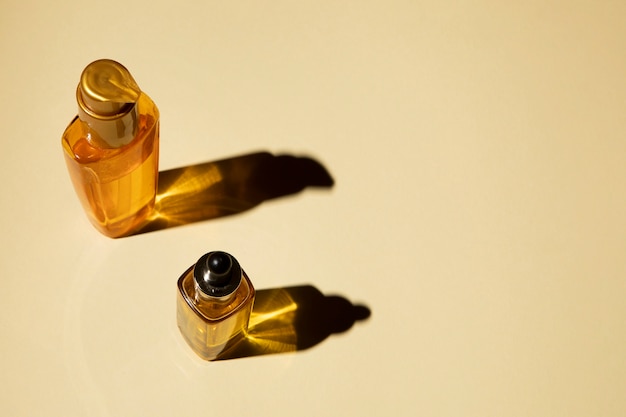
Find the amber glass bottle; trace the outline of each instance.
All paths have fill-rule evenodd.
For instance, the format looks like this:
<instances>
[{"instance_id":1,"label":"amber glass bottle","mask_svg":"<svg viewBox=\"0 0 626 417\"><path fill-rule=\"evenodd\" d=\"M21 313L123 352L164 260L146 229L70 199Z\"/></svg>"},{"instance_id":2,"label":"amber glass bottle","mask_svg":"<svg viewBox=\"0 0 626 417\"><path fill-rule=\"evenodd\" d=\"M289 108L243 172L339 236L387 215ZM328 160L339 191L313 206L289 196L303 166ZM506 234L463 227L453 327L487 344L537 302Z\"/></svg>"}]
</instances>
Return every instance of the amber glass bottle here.
<instances>
[{"instance_id":1,"label":"amber glass bottle","mask_svg":"<svg viewBox=\"0 0 626 417\"><path fill-rule=\"evenodd\" d=\"M159 111L150 98L141 91L127 69L117 62L110 60L98 60L88 65L82 73L77 89L78 114L63 133L62 142L66 162L72 182L89 219L98 230L109 237L118 237L130 234L144 223L154 207L158 179Z\"/></svg>"},{"instance_id":2,"label":"amber glass bottle","mask_svg":"<svg viewBox=\"0 0 626 417\"><path fill-rule=\"evenodd\" d=\"M250 316L254 301L255 291L251 282L235 258L224 252L211 252L204 255L178 279L177 314L177 322L182 335L195 353L205 360L218 359L220 354L246 336Z\"/></svg>"}]
</instances>

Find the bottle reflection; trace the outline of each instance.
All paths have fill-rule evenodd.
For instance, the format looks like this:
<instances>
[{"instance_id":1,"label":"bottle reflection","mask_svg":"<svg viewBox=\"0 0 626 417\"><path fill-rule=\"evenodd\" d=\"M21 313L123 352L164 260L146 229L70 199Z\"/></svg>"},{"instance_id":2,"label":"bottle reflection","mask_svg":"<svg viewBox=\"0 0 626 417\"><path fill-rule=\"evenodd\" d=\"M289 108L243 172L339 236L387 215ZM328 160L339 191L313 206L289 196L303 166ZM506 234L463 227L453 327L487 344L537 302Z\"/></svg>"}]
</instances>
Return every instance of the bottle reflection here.
<instances>
[{"instance_id":1,"label":"bottle reflection","mask_svg":"<svg viewBox=\"0 0 626 417\"><path fill-rule=\"evenodd\" d=\"M268 200L298 193L308 187L332 187L334 182L327 170L318 162L310 158L285 155L276 156L266 152L258 152L237 157L159 172L157 195L153 214L147 222L137 233L143 233L244 212Z\"/></svg>"},{"instance_id":2,"label":"bottle reflection","mask_svg":"<svg viewBox=\"0 0 626 417\"><path fill-rule=\"evenodd\" d=\"M223 360L270 354L290 352L308 349L320 343L332 334L344 332L351 328L356 321L364 320L370 316L370 309L361 305L354 305L341 296L325 296L312 285L261 290L257 291L255 303L250 318L247 335L226 348L215 360Z\"/></svg>"}]
</instances>

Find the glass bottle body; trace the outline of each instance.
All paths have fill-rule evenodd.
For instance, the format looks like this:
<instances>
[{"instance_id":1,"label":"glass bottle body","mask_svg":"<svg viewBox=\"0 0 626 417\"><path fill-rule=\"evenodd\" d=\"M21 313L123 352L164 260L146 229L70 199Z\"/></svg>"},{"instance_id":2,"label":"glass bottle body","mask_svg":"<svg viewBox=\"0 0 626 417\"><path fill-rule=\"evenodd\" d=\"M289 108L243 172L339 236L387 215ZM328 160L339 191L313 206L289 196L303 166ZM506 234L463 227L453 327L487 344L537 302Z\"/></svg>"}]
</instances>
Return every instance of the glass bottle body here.
<instances>
[{"instance_id":1,"label":"glass bottle body","mask_svg":"<svg viewBox=\"0 0 626 417\"><path fill-rule=\"evenodd\" d=\"M193 265L181 277L178 282L177 311L177 320L178 326L184 338L195 353L205 360L213 360L218 359L220 354L247 335L248 324L255 297L255 291L251 282L243 270L240 284L236 291L224 297L208 297L197 290L194 282Z\"/></svg>"},{"instance_id":2,"label":"glass bottle body","mask_svg":"<svg viewBox=\"0 0 626 417\"><path fill-rule=\"evenodd\" d=\"M99 231L110 237L120 237L131 233L142 225L154 208L158 179L159 113L157 107L147 95L142 92L136 104L138 114L136 135L128 144L115 148L108 147L106 143L95 130L77 116L63 133L62 142L66 162L70 176L81 203L91 222Z\"/></svg>"}]
</instances>

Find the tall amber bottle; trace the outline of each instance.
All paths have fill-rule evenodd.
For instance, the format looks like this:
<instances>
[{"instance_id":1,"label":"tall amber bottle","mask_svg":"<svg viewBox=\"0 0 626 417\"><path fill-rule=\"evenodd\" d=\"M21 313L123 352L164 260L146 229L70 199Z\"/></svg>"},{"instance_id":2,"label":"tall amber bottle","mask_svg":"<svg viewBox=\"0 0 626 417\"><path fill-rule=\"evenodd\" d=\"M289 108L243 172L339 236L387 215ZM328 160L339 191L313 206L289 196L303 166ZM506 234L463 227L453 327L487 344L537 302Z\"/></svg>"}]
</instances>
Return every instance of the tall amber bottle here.
<instances>
[{"instance_id":1,"label":"tall amber bottle","mask_svg":"<svg viewBox=\"0 0 626 417\"><path fill-rule=\"evenodd\" d=\"M251 282L235 258L224 252L215 251L205 254L181 276L178 282L177 313L177 323L184 338L195 353L205 360L215 360L230 347L247 335L248 324L255 297L255 291Z\"/></svg>"},{"instance_id":2,"label":"tall amber bottle","mask_svg":"<svg viewBox=\"0 0 626 417\"><path fill-rule=\"evenodd\" d=\"M139 87L127 69L116 61L104 59L90 63L82 72L76 93L78 114L63 133L62 142L66 162L72 182L91 223L101 232L110 237L119 237L130 234L142 225L154 207L158 177L159 111L153 102Z\"/></svg>"}]
</instances>

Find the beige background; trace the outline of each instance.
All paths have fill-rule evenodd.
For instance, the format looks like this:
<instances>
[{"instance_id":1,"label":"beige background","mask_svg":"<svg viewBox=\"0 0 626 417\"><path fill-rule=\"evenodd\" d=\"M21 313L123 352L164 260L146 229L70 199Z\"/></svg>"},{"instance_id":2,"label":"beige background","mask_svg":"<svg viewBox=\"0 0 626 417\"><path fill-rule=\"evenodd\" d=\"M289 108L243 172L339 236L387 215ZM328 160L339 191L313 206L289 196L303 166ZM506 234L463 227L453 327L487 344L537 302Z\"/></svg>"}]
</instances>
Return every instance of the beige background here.
<instances>
[{"instance_id":1,"label":"beige background","mask_svg":"<svg viewBox=\"0 0 626 417\"><path fill-rule=\"evenodd\" d=\"M4 0L0 2L0 141L0 174L2 178L0 292L0 414L7 416L339 415L412 416L626 416L626 3L622 1L316 1L170 2L160 1L57 2ZM314 158L330 172L336 185L270 200L242 213L117 240L102 237L87 222L70 183L62 157L60 135L76 112L74 90L82 68L91 61L107 56L125 64L161 110L161 170L170 169L262 151ZM307 284L369 308L372 316L306 350L210 363L200 362L183 342L175 325L175 281L204 251L227 249L237 257L259 290Z\"/></svg>"}]
</instances>

